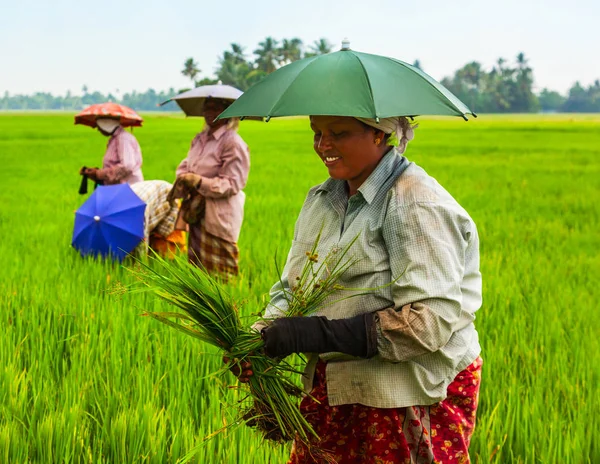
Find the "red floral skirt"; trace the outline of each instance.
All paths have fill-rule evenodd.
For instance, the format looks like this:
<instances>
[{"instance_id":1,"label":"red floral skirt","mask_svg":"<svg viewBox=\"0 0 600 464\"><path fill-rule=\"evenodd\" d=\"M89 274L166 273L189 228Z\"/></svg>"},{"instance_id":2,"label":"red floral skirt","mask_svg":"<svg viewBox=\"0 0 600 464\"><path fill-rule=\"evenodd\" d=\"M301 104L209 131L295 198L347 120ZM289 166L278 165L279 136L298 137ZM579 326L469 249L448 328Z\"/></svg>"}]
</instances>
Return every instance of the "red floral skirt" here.
<instances>
[{"instance_id":1,"label":"red floral skirt","mask_svg":"<svg viewBox=\"0 0 600 464\"><path fill-rule=\"evenodd\" d=\"M470 463L468 449L475 422L480 382L482 360L479 356L473 363L460 373L448 387L447 396L443 401L429 406L418 406L387 409L370 407L359 404L329 406L326 385L326 362L318 361L311 395L321 403L308 396L302 400L300 407L303 414L322 439L308 446L296 439L288 464L299 464L333 462L340 464L353 463L393 464L402 463L452 463L459 464ZM324 451L328 454L328 460L318 455Z\"/></svg>"}]
</instances>

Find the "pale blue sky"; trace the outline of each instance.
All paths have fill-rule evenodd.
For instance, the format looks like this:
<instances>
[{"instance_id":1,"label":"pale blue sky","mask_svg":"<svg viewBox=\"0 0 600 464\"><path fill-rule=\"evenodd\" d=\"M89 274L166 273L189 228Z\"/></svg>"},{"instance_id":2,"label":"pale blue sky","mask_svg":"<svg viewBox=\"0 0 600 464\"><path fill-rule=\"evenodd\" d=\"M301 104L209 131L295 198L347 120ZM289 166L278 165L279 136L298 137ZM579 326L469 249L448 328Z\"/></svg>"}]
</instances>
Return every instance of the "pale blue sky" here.
<instances>
[{"instance_id":1,"label":"pale blue sky","mask_svg":"<svg viewBox=\"0 0 600 464\"><path fill-rule=\"evenodd\" d=\"M298 37L308 44L324 36L338 49L342 39L348 37L354 50L390 56L409 62L419 59L425 71L438 80L470 61L478 60L489 70L499 56L512 60L521 50L526 54L534 71L536 89L547 87L564 93L578 79L586 86L600 78L599 33L600 3L596 0L503 0L491 1L405 0L329 1L324 0L276 1L134 0L130 1L18 0L0 0L0 93L31 93L41 90L63 95L67 90L79 95L83 86L103 92L177 88L189 86L189 81L180 74L184 60L193 56L205 75L212 75L219 55L233 42L242 43L249 55L267 35L277 39Z\"/></svg>"}]
</instances>

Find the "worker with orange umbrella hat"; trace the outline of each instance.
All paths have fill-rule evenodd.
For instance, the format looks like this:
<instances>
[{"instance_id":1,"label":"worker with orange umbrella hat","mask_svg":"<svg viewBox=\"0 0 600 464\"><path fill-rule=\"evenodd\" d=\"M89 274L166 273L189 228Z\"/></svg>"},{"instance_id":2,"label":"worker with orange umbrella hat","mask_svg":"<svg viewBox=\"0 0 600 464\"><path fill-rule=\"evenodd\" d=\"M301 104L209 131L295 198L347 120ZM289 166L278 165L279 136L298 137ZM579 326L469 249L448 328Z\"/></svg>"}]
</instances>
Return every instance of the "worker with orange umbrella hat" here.
<instances>
[{"instance_id":1,"label":"worker with orange umbrella hat","mask_svg":"<svg viewBox=\"0 0 600 464\"><path fill-rule=\"evenodd\" d=\"M95 168L81 167L80 174L98 183L106 185L125 183L132 184L143 180L142 167L142 155L140 145L133 134L124 130L124 127L141 126L142 118L130 108L113 103L91 105L75 117L75 124L83 124L97 129L103 135L109 138L106 152L103 159L102 168Z\"/></svg>"}]
</instances>

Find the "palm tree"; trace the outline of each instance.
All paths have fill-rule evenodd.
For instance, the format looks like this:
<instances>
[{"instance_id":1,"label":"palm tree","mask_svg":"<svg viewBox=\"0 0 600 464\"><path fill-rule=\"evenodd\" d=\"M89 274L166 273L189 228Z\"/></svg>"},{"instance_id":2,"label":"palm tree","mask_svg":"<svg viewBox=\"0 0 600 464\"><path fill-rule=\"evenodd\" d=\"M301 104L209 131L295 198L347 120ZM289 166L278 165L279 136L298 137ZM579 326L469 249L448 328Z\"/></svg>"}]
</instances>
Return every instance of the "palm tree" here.
<instances>
[{"instance_id":1,"label":"palm tree","mask_svg":"<svg viewBox=\"0 0 600 464\"><path fill-rule=\"evenodd\" d=\"M241 90L245 91L250 86L248 76L253 67L252 63L248 62L246 59L244 50L242 46L232 42L230 51L225 51L219 59L218 67L216 71L216 75L219 81L223 84L231 85Z\"/></svg>"},{"instance_id":2,"label":"palm tree","mask_svg":"<svg viewBox=\"0 0 600 464\"><path fill-rule=\"evenodd\" d=\"M249 86L247 77L250 70L248 62L236 62L235 56L229 52L225 52L219 62L219 66L216 72L216 75L220 83L233 86L243 91L247 90Z\"/></svg>"},{"instance_id":3,"label":"palm tree","mask_svg":"<svg viewBox=\"0 0 600 464\"><path fill-rule=\"evenodd\" d=\"M466 94L468 98L469 105L472 110L476 107L477 101L480 95L483 76L484 74L480 63L475 61L465 65L464 67L457 71L456 75L459 77L465 89Z\"/></svg>"},{"instance_id":4,"label":"palm tree","mask_svg":"<svg viewBox=\"0 0 600 464\"><path fill-rule=\"evenodd\" d=\"M528 61L525 57L524 53L518 53L517 59L515 99L516 106L515 110L521 112L529 112L537 109L539 105L539 100L533 92L533 73L531 68L528 64Z\"/></svg>"},{"instance_id":5,"label":"palm tree","mask_svg":"<svg viewBox=\"0 0 600 464\"><path fill-rule=\"evenodd\" d=\"M302 41L298 38L293 38L290 40L284 38L282 45L280 49L281 59L281 65L290 63L301 59L302 55Z\"/></svg>"},{"instance_id":6,"label":"palm tree","mask_svg":"<svg viewBox=\"0 0 600 464\"><path fill-rule=\"evenodd\" d=\"M332 45L325 38L321 38L313 43L310 48L310 51L305 54L306 58L307 57L326 54L331 52Z\"/></svg>"},{"instance_id":7,"label":"palm tree","mask_svg":"<svg viewBox=\"0 0 600 464\"><path fill-rule=\"evenodd\" d=\"M234 63L238 64L247 62L246 60L244 48L240 45L236 43L231 43L231 51L230 53L232 57Z\"/></svg>"},{"instance_id":8,"label":"palm tree","mask_svg":"<svg viewBox=\"0 0 600 464\"><path fill-rule=\"evenodd\" d=\"M278 46L278 41L268 36L264 41L259 43L259 48L253 52L258 56L256 63L257 67L268 74L277 69L277 65L281 62L280 52Z\"/></svg>"},{"instance_id":9,"label":"palm tree","mask_svg":"<svg viewBox=\"0 0 600 464\"><path fill-rule=\"evenodd\" d=\"M194 58L189 58L185 61L184 65L184 69L180 72L185 76L188 77L193 81L191 82L195 83L195 76L200 73L200 69L197 67L197 63L192 59Z\"/></svg>"}]
</instances>

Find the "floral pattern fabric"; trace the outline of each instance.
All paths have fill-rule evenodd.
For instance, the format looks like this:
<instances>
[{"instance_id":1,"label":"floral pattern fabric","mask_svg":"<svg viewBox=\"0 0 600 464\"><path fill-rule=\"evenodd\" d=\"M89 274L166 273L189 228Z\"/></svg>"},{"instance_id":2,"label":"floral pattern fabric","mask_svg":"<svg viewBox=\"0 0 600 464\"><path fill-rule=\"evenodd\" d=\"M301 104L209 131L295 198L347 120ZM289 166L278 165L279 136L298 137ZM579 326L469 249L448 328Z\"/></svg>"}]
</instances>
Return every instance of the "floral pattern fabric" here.
<instances>
[{"instance_id":1,"label":"floral pattern fabric","mask_svg":"<svg viewBox=\"0 0 600 464\"><path fill-rule=\"evenodd\" d=\"M475 424L481 373L482 360L479 356L471 365L458 374L447 390L447 397L442 401L429 406L418 406L388 409L376 408L355 404L329 406L325 374L326 362L318 362L311 394L302 400L300 409L320 437L321 441L308 444L295 440L288 464L301 464L331 462L342 464L350 463L371 464L443 464L448 463L465 464L470 463L468 448ZM327 459L323 458L322 452L327 453Z\"/></svg>"}]
</instances>

